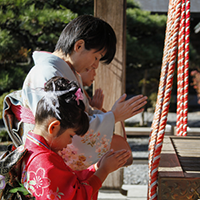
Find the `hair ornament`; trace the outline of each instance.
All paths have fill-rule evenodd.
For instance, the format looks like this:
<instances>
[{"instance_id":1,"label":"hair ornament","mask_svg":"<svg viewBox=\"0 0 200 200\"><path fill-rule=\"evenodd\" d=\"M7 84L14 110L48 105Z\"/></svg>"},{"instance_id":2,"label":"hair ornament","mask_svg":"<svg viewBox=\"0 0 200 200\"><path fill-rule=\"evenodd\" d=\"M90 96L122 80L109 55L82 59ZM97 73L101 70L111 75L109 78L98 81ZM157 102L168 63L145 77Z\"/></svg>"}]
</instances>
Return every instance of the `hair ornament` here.
<instances>
[{"instance_id":1,"label":"hair ornament","mask_svg":"<svg viewBox=\"0 0 200 200\"><path fill-rule=\"evenodd\" d=\"M76 91L75 95L76 97L75 101L76 99L78 106L79 104L79 100L83 100L84 98L83 94L81 90L81 88L80 88Z\"/></svg>"},{"instance_id":2,"label":"hair ornament","mask_svg":"<svg viewBox=\"0 0 200 200\"><path fill-rule=\"evenodd\" d=\"M53 91L45 91L46 95L45 93L44 97L47 104L47 110L48 110L52 109L56 114L59 119L61 119L59 113L60 115L59 109L58 111L59 105L58 96L61 96L67 94L71 96L72 97L65 100L68 104L71 100L75 100L77 101L77 105L79 105L79 100L83 100L84 99L83 94L81 88L74 87L70 87L72 88L66 90L56 91L56 87L54 82L52 82Z\"/></svg>"},{"instance_id":3,"label":"hair ornament","mask_svg":"<svg viewBox=\"0 0 200 200\"><path fill-rule=\"evenodd\" d=\"M44 107L45 107L44 109L48 111L53 111L60 120L61 118L60 116L59 105L60 107L58 97L64 95L66 95L66 100L65 98L66 103L70 103L70 101L76 101L78 106L80 104L79 100L83 100L84 99L83 94L81 88L76 89L78 88L74 86L73 86L69 89L56 91L56 86L54 82L52 82L52 90L46 91L45 92L44 88L36 88L35 92L37 92L37 95L42 96L42 97L45 101ZM44 85L46 85L45 83Z\"/></svg>"},{"instance_id":4,"label":"hair ornament","mask_svg":"<svg viewBox=\"0 0 200 200\"><path fill-rule=\"evenodd\" d=\"M44 96L42 97L45 99L46 105L44 105L47 111L53 110L58 118L61 119L60 114L59 116L60 112L57 108L59 108L59 102L57 97L63 94L59 93L62 92L64 95L64 92L66 93L66 91L60 91L55 91L55 86L53 82L53 91L46 91Z\"/></svg>"}]
</instances>

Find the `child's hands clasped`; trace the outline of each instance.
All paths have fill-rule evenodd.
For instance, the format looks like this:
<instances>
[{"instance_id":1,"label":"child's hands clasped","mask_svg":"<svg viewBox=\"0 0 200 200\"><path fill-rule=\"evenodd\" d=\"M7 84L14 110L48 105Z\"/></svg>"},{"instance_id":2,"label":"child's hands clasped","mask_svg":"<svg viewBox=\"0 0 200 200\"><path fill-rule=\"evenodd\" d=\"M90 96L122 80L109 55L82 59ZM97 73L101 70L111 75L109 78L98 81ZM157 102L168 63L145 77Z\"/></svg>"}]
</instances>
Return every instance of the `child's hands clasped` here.
<instances>
[{"instance_id":1,"label":"child's hands clasped","mask_svg":"<svg viewBox=\"0 0 200 200\"><path fill-rule=\"evenodd\" d=\"M116 170L121 167L126 163L128 158L130 157L131 153L131 152L124 149L117 151L110 150L106 153L103 156L98 163L97 165L100 169L101 167L108 173L110 173Z\"/></svg>"},{"instance_id":2,"label":"child's hands clasped","mask_svg":"<svg viewBox=\"0 0 200 200\"><path fill-rule=\"evenodd\" d=\"M118 169L124 165L127 161L131 154L131 152L124 149L117 151L110 150L102 156L96 165L97 168L95 174L101 181L103 183L106 178L108 174Z\"/></svg>"}]
</instances>

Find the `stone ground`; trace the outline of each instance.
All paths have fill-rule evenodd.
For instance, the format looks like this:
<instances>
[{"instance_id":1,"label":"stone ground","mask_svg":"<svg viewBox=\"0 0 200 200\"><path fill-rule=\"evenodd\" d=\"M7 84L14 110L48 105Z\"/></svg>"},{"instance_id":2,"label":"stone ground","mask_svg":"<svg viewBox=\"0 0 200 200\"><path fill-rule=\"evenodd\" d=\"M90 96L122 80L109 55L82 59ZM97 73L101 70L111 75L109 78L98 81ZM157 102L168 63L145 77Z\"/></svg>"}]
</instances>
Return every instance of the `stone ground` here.
<instances>
[{"instance_id":1,"label":"stone ground","mask_svg":"<svg viewBox=\"0 0 200 200\"><path fill-rule=\"evenodd\" d=\"M124 169L124 184L127 185L146 185L148 181L148 145L149 137L143 137L145 136L141 137L138 137L128 138L128 142L132 150L133 159L133 163L132 165L125 168Z\"/></svg>"},{"instance_id":2,"label":"stone ground","mask_svg":"<svg viewBox=\"0 0 200 200\"><path fill-rule=\"evenodd\" d=\"M135 137L128 137L127 139L130 146L132 150L133 160L133 164L129 166L124 168L124 177L122 189L128 192L126 193L128 194L124 195L116 190L101 190L99 191L98 200L146 200L147 198L147 194L148 172L148 145L149 137L147 136L138 137L134 136Z\"/></svg>"}]
</instances>

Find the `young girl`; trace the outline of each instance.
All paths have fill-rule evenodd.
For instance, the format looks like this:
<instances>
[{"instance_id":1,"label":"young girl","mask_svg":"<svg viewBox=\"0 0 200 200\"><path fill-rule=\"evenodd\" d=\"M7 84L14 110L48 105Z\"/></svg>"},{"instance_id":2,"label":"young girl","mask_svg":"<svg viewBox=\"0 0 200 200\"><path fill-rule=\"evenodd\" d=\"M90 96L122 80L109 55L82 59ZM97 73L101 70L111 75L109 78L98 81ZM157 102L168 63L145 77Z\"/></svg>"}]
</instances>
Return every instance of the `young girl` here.
<instances>
[{"instance_id":1,"label":"young girl","mask_svg":"<svg viewBox=\"0 0 200 200\"><path fill-rule=\"evenodd\" d=\"M108 174L116 170L124 164L130 155L130 152L123 150L117 152L109 151L99 160L97 164L91 166L87 169L80 171L73 171L70 167L66 165L62 158L58 154L58 152L71 143L75 135L83 136L87 132L89 125L88 115L84 112L85 108L83 101L82 103L83 95L81 90L73 80L71 82L64 78L58 77L54 77L47 82L44 89L45 91L44 97L39 101L36 109L34 130L29 132L27 135L25 146L28 150L28 152L23 159L22 166L22 175L21 182L30 193L38 200L50 199L69 200L84 200L97 199L97 192Z\"/></svg>"}]
</instances>

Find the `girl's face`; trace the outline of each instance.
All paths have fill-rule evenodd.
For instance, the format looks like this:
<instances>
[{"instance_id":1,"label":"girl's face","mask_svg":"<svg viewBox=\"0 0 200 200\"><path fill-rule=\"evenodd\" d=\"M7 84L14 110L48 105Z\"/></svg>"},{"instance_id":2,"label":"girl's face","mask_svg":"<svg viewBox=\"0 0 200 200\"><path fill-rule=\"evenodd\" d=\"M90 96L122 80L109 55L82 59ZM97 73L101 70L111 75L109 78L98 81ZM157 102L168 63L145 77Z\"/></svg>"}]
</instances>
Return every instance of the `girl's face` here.
<instances>
[{"instance_id":1,"label":"girl's face","mask_svg":"<svg viewBox=\"0 0 200 200\"><path fill-rule=\"evenodd\" d=\"M52 140L51 144L49 144L52 151L56 152L56 153L60 150L61 150L67 146L67 145L72 143L72 139L73 137L76 133L75 134L75 129L70 128L68 129L67 129L60 135L58 137L54 137Z\"/></svg>"},{"instance_id":2,"label":"girl's face","mask_svg":"<svg viewBox=\"0 0 200 200\"><path fill-rule=\"evenodd\" d=\"M91 86L92 82L93 83L95 75L96 77L96 72L94 68L92 68L89 70L86 69L84 72L80 73L81 75L82 80L83 84L83 86Z\"/></svg>"}]
</instances>

